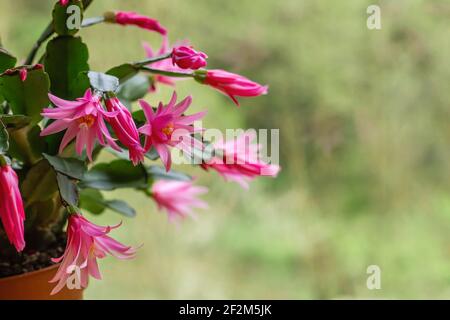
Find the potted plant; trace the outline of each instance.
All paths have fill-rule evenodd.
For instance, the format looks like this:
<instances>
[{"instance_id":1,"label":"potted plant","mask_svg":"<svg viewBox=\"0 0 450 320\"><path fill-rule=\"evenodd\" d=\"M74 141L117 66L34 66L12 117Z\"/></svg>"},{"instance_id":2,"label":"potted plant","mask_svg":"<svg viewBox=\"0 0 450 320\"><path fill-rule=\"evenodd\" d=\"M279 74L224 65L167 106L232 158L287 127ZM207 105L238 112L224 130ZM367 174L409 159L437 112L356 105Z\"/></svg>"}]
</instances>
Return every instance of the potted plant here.
<instances>
[{"instance_id":1,"label":"potted plant","mask_svg":"<svg viewBox=\"0 0 450 320\"><path fill-rule=\"evenodd\" d=\"M106 200L101 192L121 188L133 188L148 195L173 220L193 214L191 209L206 207L206 203L198 198L208 190L195 184L191 176L171 170L172 159L171 150L178 149L191 163L206 171L216 171L226 179L234 181L246 187L249 180L261 175L276 176L279 170L277 165L264 162L258 158L259 145L248 144L254 137L250 132L229 141L207 141L201 136L205 129L195 126L194 122L203 118L206 112L192 114L189 110L192 97L179 98L175 92L170 100L151 107L143 98L162 85L175 85L175 80L183 78L209 86L227 95L238 105L237 97L251 97L267 94L267 88L242 76L220 70L207 70L207 55L187 45L170 47L167 31L157 20L131 12L108 12L98 17L86 18L85 14L93 0L62 0L55 3L51 21L22 65L5 47L0 49L0 299L80 299L90 277L101 278L97 260L109 255L128 260L136 255L137 248L123 244L112 238L113 230L121 225L99 226L84 217L83 212L88 211L98 214L107 209L132 217L136 212L123 199ZM103 72L90 70L88 48L78 34L80 30L100 23L131 25L149 30L162 38L162 48L156 52L147 46L147 57L141 61L125 63ZM110 162L99 162L98 155L102 151L111 153L117 158ZM45 51L41 57L36 56L45 44Z\"/></svg>"}]
</instances>

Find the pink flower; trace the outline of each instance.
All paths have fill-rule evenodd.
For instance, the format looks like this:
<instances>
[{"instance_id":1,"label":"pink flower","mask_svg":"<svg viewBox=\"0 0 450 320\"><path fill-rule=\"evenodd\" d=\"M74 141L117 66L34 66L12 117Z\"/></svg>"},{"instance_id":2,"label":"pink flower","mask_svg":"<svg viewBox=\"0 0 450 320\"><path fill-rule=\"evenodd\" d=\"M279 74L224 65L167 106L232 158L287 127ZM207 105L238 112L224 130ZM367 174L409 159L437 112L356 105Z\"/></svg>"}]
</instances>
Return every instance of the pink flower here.
<instances>
[{"instance_id":1,"label":"pink flower","mask_svg":"<svg viewBox=\"0 0 450 320\"><path fill-rule=\"evenodd\" d=\"M144 162L145 149L141 146L138 130L128 109L122 104L118 98L114 97L106 100L106 107L109 112L117 113L117 115L112 117L107 118L120 142L129 149L129 156L134 165Z\"/></svg>"},{"instance_id":2,"label":"pink flower","mask_svg":"<svg viewBox=\"0 0 450 320\"><path fill-rule=\"evenodd\" d=\"M122 25L134 25L144 29L157 32L163 35L167 35L167 30L156 20L139 14L135 12L130 12L120 11L115 13L115 22Z\"/></svg>"},{"instance_id":3,"label":"pink flower","mask_svg":"<svg viewBox=\"0 0 450 320\"><path fill-rule=\"evenodd\" d=\"M195 72L195 78L200 82L210 86L229 96L239 107L239 103L236 97L254 97L266 94L268 93L268 86L263 86L240 75L235 74L222 70L199 70Z\"/></svg>"},{"instance_id":4,"label":"pink flower","mask_svg":"<svg viewBox=\"0 0 450 320\"><path fill-rule=\"evenodd\" d=\"M13 244L18 252L20 252L25 248L24 231L24 224L25 216L22 199L19 188L18 182L18 178L14 170L9 165L5 164L0 166L0 218L9 241Z\"/></svg>"},{"instance_id":5,"label":"pink flower","mask_svg":"<svg viewBox=\"0 0 450 320\"><path fill-rule=\"evenodd\" d=\"M62 6L64 6L64 7L68 5L69 1L70 0L59 0L59 4Z\"/></svg>"},{"instance_id":6,"label":"pink flower","mask_svg":"<svg viewBox=\"0 0 450 320\"><path fill-rule=\"evenodd\" d=\"M56 274L50 283L58 282L56 286L51 293L52 295L58 293L66 284L68 279L74 271L79 270L80 279L78 279L82 288L87 287L89 275L100 280L101 276L96 259L101 259L105 257L109 254L120 259L130 259L135 257L136 249L122 244L107 235L111 232L110 231L121 226L105 227L96 225L90 222L79 214L73 214L69 216L67 231L67 242L64 254L61 257L51 260L56 263L61 263Z\"/></svg>"},{"instance_id":7,"label":"pink flower","mask_svg":"<svg viewBox=\"0 0 450 320\"><path fill-rule=\"evenodd\" d=\"M281 168L277 165L268 164L258 159L258 155L261 145L250 143L255 139L256 135L253 133L245 133L237 138L227 142L219 141L214 144L215 151L221 153L222 156L218 156L214 157L207 162L200 165L206 170L214 170L224 177L225 180L239 183L243 188L248 189L248 182L259 176L267 176L276 177Z\"/></svg>"},{"instance_id":8,"label":"pink flower","mask_svg":"<svg viewBox=\"0 0 450 320\"><path fill-rule=\"evenodd\" d=\"M144 149L148 151L152 146L156 149L168 172L171 166L171 155L168 147L176 147L191 155L194 148L202 150L204 145L190 135L197 131L192 125L195 121L204 117L206 111L187 116L183 115L190 105L193 99L189 96L176 105L177 97L176 92L174 92L169 104L164 106L161 102L155 112L149 104L143 100L139 101L147 120L146 124L139 129L139 132L146 136Z\"/></svg>"},{"instance_id":9,"label":"pink flower","mask_svg":"<svg viewBox=\"0 0 450 320\"><path fill-rule=\"evenodd\" d=\"M26 68L22 68L21 70L20 68L19 75L19 76L22 82L25 82L27 78L28 74L28 70Z\"/></svg>"},{"instance_id":10,"label":"pink flower","mask_svg":"<svg viewBox=\"0 0 450 320\"><path fill-rule=\"evenodd\" d=\"M174 221L178 217L194 216L191 208L201 208L205 209L208 208L207 203L197 198L200 195L207 193L208 189L205 187L194 186L191 181L169 181L161 180L154 183L152 187L152 195L160 210L164 209L167 211L170 221Z\"/></svg>"},{"instance_id":11,"label":"pink flower","mask_svg":"<svg viewBox=\"0 0 450 320\"><path fill-rule=\"evenodd\" d=\"M76 101L67 101L59 98L49 93L49 98L56 108L47 108L43 110L42 116L56 120L41 132L41 136L45 136L66 130L59 149L60 154L69 143L76 138L76 151L80 156L85 146L88 159L92 161L92 153L96 139L100 144L104 146L108 145L119 151L121 150L110 135L104 121L104 117L111 117L116 116L119 112L110 113L104 110L101 104L99 96L93 95L89 88L85 93L84 97L76 99Z\"/></svg>"},{"instance_id":12,"label":"pink flower","mask_svg":"<svg viewBox=\"0 0 450 320\"><path fill-rule=\"evenodd\" d=\"M155 54L152 48L148 43L144 42L143 45L145 51L148 58L152 58L168 54L172 52L172 48L169 46L169 42L167 36L165 36L161 47L157 53ZM175 82L182 79L178 78L173 78L168 76L160 75L154 75L152 79L153 81L149 92L155 92L157 88L157 84L159 83L171 86L175 86ZM155 69L166 71L175 72L188 72L176 66L175 67L170 59L165 59L154 63L153 62L150 66Z\"/></svg>"},{"instance_id":13,"label":"pink flower","mask_svg":"<svg viewBox=\"0 0 450 320\"><path fill-rule=\"evenodd\" d=\"M188 46L178 46L173 49L172 54L172 63L183 69L189 69L194 70L205 67L207 64L206 59L209 57L204 53L195 51L192 47Z\"/></svg>"}]
</instances>

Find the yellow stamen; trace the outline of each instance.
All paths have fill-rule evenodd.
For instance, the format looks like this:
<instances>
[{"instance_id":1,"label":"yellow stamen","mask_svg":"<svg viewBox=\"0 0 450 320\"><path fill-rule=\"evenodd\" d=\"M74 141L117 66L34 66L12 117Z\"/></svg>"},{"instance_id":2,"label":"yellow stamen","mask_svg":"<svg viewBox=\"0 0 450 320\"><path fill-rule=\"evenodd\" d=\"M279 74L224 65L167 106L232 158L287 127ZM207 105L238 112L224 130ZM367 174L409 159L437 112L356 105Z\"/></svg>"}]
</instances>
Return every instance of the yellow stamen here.
<instances>
[{"instance_id":1,"label":"yellow stamen","mask_svg":"<svg viewBox=\"0 0 450 320\"><path fill-rule=\"evenodd\" d=\"M169 123L166 127L162 129L162 132L168 136L170 136L173 132L174 131L174 127L173 123Z\"/></svg>"},{"instance_id":2,"label":"yellow stamen","mask_svg":"<svg viewBox=\"0 0 450 320\"><path fill-rule=\"evenodd\" d=\"M78 124L79 122L80 127L85 126L88 128L89 128L93 125L95 121L95 117L91 115L85 115L87 116L83 116L77 119Z\"/></svg>"}]
</instances>

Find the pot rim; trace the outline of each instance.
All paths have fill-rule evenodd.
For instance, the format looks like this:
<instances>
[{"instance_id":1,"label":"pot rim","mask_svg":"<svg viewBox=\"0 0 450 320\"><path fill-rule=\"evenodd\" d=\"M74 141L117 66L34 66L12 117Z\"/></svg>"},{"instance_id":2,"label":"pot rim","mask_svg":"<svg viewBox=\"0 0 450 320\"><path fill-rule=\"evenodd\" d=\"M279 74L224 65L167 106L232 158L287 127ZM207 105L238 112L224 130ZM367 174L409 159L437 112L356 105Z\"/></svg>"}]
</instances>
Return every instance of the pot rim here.
<instances>
[{"instance_id":1,"label":"pot rim","mask_svg":"<svg viewBox=\"0 0 450 320\"><path fill-rule=\"evenodd\" d=\"M59 264L54 264L50 266L37 270L20 274L2 278L0 278L0 284L19 279L26 277L32 276L37 274L49 271L53 269L57 269L58 268L60 264L58 263Z\"/></svg>"}]
</instances>

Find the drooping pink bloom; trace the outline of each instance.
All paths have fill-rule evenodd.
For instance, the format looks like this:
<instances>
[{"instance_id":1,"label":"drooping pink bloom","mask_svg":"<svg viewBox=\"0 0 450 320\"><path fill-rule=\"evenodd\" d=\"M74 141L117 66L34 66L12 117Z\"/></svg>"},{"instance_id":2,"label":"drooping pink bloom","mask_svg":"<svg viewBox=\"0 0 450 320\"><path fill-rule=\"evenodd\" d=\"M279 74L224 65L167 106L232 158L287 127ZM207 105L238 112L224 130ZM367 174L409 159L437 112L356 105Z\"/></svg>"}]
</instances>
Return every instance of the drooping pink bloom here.
<instances>
[{"instance_id":1,"label":"drooping pink bloom","mask_svg":"<svg viewBox=\"0 0 450 320\"><path fill-rule=\"evenodd\" d=\"M146 51L146 57L151 58L168 54L173 51L169 44L168 37L164 35L163 40L161 47L158 52L155 53L152 48L148 43L144 42L143 43L144 50ZM181 73L189 71L189 70L182 69L172 63L171 59L163 59L165 60L158 61L149 65L152 68L165 71L176 72ZM181 78L175 78L167 76L161 75L154 75L152 79L152 84L150 88L150 92L155 92L157 88L158 83L171 86L175 86L175 82L181 80ZM187 45L187 43L181 43L178 45Z\"/></svg>"},{"instance_id":2,"label":"drooping pink bloom","mask_svg":"<svg viewBox=\"0 0 450 320\"><path fill-rule=\"evenodd\" d=\"M147 152L151 147L155 148L164 164L167 171L169 171L171 166L171 156L169 147L175 147L185 152L186 154L191 155L194 148L201 150L203 149L203 144L192 136L192 134L202 130L201 128L194 128L192 124L205 116L206 111L187 116L182 114L189 108L192 101L190 96L176 105L177 95L175 91L170 101L165 107L161 102L156 111L144 100L139 101L147 120L146 124L139 129L139 132L146 136L144 148Z\"/></svg>"},{"instance_id":3,"label":"drooping pink bloom","mask_svg":"<svg viewBox=\"0 0 450 320\"><path fill-rule=\"evenodd\" d=\"M208 204L197 197L208 192L207 187L196 186L195 187L191 181L175 181L159 180L153 184L151 192L153 198L157 204L160 210L166 210L170 221L174 221L178 217L195 216L191 208L197 208L208 209Z\"/></svg>"},{"instance_id":4,"label":"drooping pink bloom","mask_svg":"<svg viewBox=\"0 0 450 320\"><path fill-rule=\"evenodd\" d=\"M68 5L69 1L70 0L59 0L60 5L65 7L66 6Z\"/></svg>"},{"instance_id":5,"label":"drooping pink bloom","mask_svg":"<svg viewBox=\"0 0 450 320\"><path fill-rule=\"evenodd\" d=\"M119 11L115 13L115 22L122 25L134 25L144 29L157 32L163 35L167 35L167 30L156 20L146 16L141 15L135 12Z\"/></svg>"},{"instance_id":6,"label":"drooping pink bloom","mask_svg":"<svg viewBox=\"0 0 450 320\"><path fill-rule=\"evenodd\" d=\"M21 68L19 72L19 76L22 82L25 82L27 78L28 74L28 72L27 68Z\"/></svg>"},{"instance_id":7,"label":"drooping pink bloom","mask_svg":"<svg viewBox=\"0 0 450 320\"><path fill-rule=\"evenodd\" d=\"M208 64L206 60L208 57L205 53L196 51L192 47L188 46L178 46L173 49L172 54L172 63L183 69L187 69L196 70L204 67Z\"/></svg>"},{"instance_id":8,"label":"drooping pink bloom","mask_svg":"<svg viewBox=\"0 0 450 320\"><path fill-rule=\"evenodd\" d=\"M264 86L252 81L245 77L222 70L197 70L195 73L195 78L200 82L214 88L228 96L239 106L239 103L236 97L254 97L266 94L268 93L268 86Z\"/></svg>"},{"instance_id":9,"label":"drooping pink bloom","mask_svg":"<svg viewBox=\"0 0 450 320\"><path fill-rule=\"evenodd\" d=\"M91 89L88 89L82 98L77 98L76 101L69 101L61 99L49 93L49 99L57 108L47 108L43 110L42 115L47 118L56 120L47 127L41 132L41 136L50 135L61 131L66 130L60 145L59 152L61 153L64 149L72 140L76 138L76 151L80 156L85 146L88 159L92 161L92 152L97 139L102 146L110 145L113 149L120 151L121 150L117 145L107 129L104 118L117 116L118 112L108 112L104 110L100 101L100 97L92 94Z\"/></svg>"},{"instance_id":10,"label":"drooping pink bloom","mask_svg":"<svg viewBox=\"0 0 450 320\"><path fill-rule=\"evenodd\" d=\"M248 182L259 176L267 176L276 177L281 168L278 165L268 164L259 159L259 152L261 145L252 143L256 136L255 132L248 132L228 142L218 141L214 144L214 148L220 155L212 158L201 165L204 170L215 170L228 181L233 181L239 183L243 188L248 189Z\"/></svg>"},{"instance_id":11,"label":"drooping pink bloom","mask_svg":"<svg viewBox=\"0 0 450 320\"><path fill-rule=\"evenodd\" d=\"M56 286L51 293L52 295L58 293L67 283L67 279L74 273L74 269L78 267L80 277L79 282L80 286L84 288L87 286L89 275L100 280L101 276L96 259L101 259L107 256L108 254L120 259L129 259L134 258L136 252L135 248L124 245L109 236L110 231L120 226L120 224L112 227L109 226L105 227L96 225L92 223L79 214L73 214L69 216L67 231L67 242L64 254L61 257L51 260L56 263L61 263L55 276L48 282L53 283L58 282Z\"/></svg>"},{"instance_id":12,"label":"drooping pink bloom","mask_svg":"<svg viewBox=\"0 0 450 320\"><path fill-rule=\"evenodd\" d=\"M5 164L0 166L0 217L6 234L9 240L15 247L18 252L20 252L25 248L24 231L24 224L25 216L21 194L19 189L18 178L14 170L9 165Z\"/></svg>"},{"instance_id":13,"label":"drooping pink bloom","mask_svg":"<svg viewBox=\"0 0 450 320\"><path fill-rule=\"evenodd\" d=\"M118 139L124 146L128 148L130 160L136 165L144 162L144 157L145 151L140 142L139 133L135 123L129 110L122 104L118 98L114 97L106 100L105 104L108 111L113 113L117 113L117 115L112 117L108 117L107 120L111 125Z\"/></svg>"}]
</instances>

